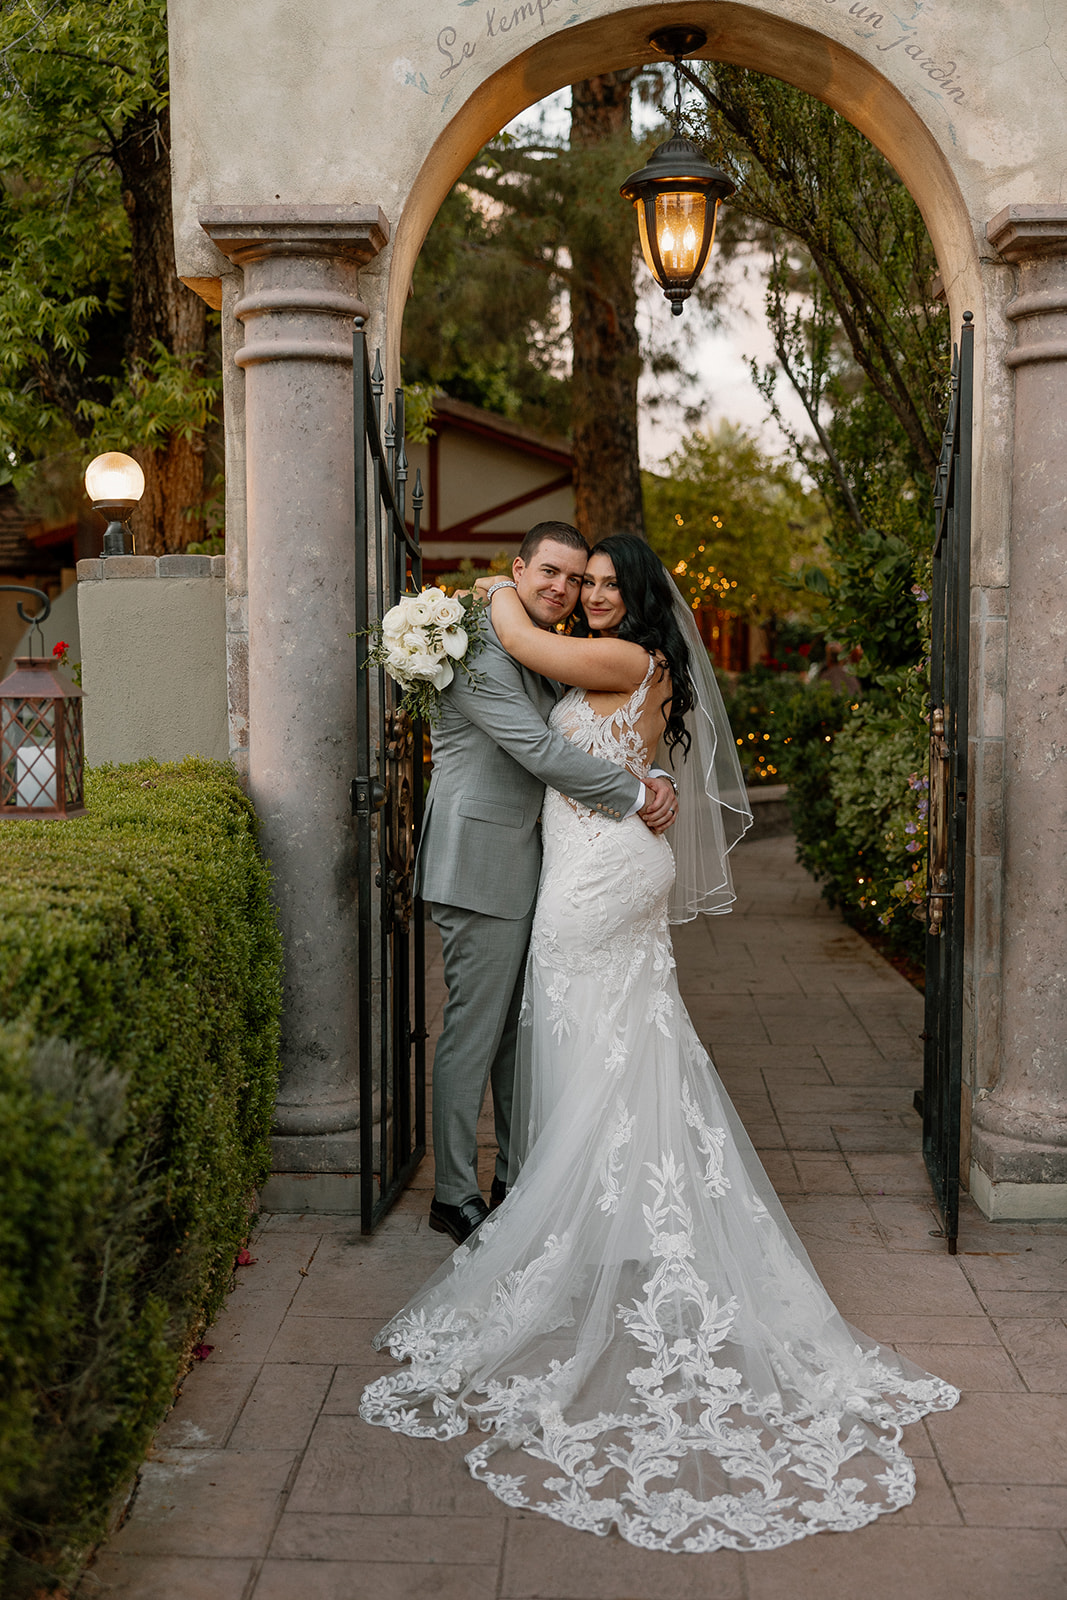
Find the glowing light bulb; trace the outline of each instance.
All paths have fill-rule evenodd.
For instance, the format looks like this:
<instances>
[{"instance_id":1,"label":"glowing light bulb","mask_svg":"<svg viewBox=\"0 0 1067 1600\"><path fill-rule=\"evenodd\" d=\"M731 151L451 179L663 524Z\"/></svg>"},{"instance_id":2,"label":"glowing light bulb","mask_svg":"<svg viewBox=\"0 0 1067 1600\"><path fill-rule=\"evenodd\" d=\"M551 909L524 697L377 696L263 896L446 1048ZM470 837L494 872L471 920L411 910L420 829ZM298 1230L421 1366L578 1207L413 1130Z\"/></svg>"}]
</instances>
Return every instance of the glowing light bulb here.
<instances>
[{"instance_id":1,"label":"glowing light bulb","mask_svg":"<svg viewBox=\"0 0 1067 1600\"><path fill-rule=\"evenodd\" d=\"M691 254L695 251L697 244L697 236L690 222L687 226L683 238L683 247L684 251Z\"/></svg>"}]
</instances>

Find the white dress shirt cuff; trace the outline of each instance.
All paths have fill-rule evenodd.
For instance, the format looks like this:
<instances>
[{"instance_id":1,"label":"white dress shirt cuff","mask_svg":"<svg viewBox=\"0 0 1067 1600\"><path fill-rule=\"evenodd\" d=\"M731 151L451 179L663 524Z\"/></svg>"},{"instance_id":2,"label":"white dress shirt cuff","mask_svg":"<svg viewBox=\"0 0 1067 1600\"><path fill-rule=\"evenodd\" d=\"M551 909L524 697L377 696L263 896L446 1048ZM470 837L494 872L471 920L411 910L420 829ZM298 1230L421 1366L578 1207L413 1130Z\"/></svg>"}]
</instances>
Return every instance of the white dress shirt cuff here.
<instances>
[{"instance_id":1,"label":"white dress shirt cuff","mask_svg":"<svg viewBox=\"0 0 1067 1600\"><path fill-rule=\"evenodd\" d=\"M642 810L646 803L646 788L644 783L639 783L639 789L637 798L631 807L625 814L624 820L634 815Z\"/></svg>"},{"instance_id":2,"label":"white dress shirt cuff","mask_svg":"<svg viewBox=\"0 0 1067 1600\"><path fill-rule=\"evenodd\" d=\"M641 783L639 788L638 797L630 809L625 815L625 819L639 812L643 809L648 797L645 784ZM649 773L649 777L665 777L670 778L670 774L666 773L664 769L652 768Z\"/></svg>"}]
</instances>

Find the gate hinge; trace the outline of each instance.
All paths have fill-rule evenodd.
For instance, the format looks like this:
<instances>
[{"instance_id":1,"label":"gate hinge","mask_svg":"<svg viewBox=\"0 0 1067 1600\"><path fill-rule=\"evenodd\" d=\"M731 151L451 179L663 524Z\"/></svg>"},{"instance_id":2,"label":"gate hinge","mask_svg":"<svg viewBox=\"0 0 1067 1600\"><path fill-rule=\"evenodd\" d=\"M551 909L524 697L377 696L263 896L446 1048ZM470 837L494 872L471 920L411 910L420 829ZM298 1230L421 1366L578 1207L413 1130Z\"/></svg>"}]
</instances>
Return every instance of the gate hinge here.
<instances>
[{"instance_id":1,"label":"gate hinge","mask_svg":"<svg viewBox=\"0 0 1067 1600\"><path fill-rule=\"evenodd\" d=\"M387 797L387 790L377 778L357 777L352 781L350 793L352 816L368 818L382 807Z\"/></svg>"}]
</instances>

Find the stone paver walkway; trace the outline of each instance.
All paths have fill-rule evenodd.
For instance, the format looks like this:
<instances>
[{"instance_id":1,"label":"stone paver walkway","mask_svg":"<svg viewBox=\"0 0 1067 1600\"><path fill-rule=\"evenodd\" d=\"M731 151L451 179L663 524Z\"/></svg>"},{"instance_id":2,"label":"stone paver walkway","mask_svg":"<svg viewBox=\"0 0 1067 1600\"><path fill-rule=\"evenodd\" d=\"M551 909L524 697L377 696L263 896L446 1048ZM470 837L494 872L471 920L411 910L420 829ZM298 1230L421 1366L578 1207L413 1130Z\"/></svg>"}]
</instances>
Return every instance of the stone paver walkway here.
<instances>
[{"instance_id":1,"label":"stone paver walkway","mask_svg":"<svg viewBox=\"0 0 1067 1600\"><path fill-rule=\"evenodd\" d=\"M536 1514L508 1510L466 1474L463 1442L412 1441L360 1423L356 1410L363 1383L384 1369L371 1336L443 1258L449 1242L426 1228L432 1163L370 1242L348 1216L264 1216L236 1288L208 1339L214 1353L192 1372L159 1435L125 1522L85 1575L78 1600L106 1593L128 1600L696 1600L1064 1600L1067 1569L1067 1226L990 1226L965 1202L958 1257L945 1254L922 1162L912 1095L920 1076L921 997L820 902L816 888L794 864L789 838L743 844L734 857L740 902L731 917L696 920L676 940L683 993L798 1230L845 1317L963 1388L960 1407L906 1430L920 1485L914 1505L855 1534L818 1536L769 1554L662 1555L572 1531ZM432 974L440 1019L440 969Z\"/></svg>"}]
</instances>

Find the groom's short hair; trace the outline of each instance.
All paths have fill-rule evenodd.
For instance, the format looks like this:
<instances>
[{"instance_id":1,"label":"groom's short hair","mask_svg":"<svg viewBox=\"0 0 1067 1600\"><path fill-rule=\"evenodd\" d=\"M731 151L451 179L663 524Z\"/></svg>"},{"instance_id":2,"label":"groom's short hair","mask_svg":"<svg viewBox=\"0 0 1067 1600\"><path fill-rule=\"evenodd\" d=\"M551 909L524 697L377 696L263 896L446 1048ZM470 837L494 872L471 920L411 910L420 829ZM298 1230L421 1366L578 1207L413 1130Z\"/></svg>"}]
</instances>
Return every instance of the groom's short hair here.
<instances>
[{"instance_id":1,"label":"groom's short hair","mask_svg":"<svg viewBox=\"0 0 1067 1600\"><path fill-rule=\"evenodd\" d=\"M587 558L590 554L590 547L587 541L575 527L562 521L548 520L534 525L525 536L519 552L520 559L527 564L534 558L542 542L550 540L584 553Z\"/></svg>"}]
</instances>

